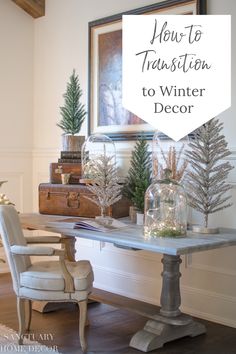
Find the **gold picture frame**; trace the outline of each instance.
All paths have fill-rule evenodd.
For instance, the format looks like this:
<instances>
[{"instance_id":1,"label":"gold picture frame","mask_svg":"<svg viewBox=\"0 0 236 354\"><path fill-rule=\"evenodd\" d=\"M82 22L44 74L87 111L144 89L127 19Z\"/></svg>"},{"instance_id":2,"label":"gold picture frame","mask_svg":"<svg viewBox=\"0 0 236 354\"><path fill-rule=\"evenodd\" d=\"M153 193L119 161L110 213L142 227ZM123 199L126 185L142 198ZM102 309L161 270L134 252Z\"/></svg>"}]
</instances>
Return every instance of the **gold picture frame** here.
<instances>
[{"instance_id":1,"label":"gold picture frame","mask_svg":"<svg viewBox=\"0 0 236 354\"><path fill-rule=\"evenodd\" d=\"M147 140L152 139L154 128L133 114L122 107L122 15L133 14L196 14L206 14L206 0L193 0L189 1L183 0L169 0L161 2L97 20L89 23L89 75L88 98L88 135L96 133L106 134L114 140L135 140L141 132Z\"/></svg>"}]
</instances>

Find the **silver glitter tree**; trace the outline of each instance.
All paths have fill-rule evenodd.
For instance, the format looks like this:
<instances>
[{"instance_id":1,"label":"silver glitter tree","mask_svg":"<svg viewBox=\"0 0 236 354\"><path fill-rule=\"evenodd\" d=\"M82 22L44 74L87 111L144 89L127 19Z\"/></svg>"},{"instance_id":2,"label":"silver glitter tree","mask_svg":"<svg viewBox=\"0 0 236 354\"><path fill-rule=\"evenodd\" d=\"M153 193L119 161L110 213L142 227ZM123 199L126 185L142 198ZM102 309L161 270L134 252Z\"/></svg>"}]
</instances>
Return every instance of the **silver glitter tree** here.
<instances>
[{"instance_id":1,"label":"silver glitter tree","mask_svg":"<svg viewBox=\"0 0 236 354\"><path fill-rule=\"evenodd\" d=\"M93 182L86 187L92 192L93 196L86 196L86 198L90 200L96 204L101 208L101 216L105 217L108 206L109 207L121 199L121 192L122 186L118 184L117 169L113 161L114 157L112 156L108 156L104 153L105 154L99 155L97 159L91 162L91 166L93 177Z\"/></svg>"},{"instance_id":2,"label":"silver glitter tree","mask_svg":"<svg viewBox=\"0 0 236 354\"><path fill-rule=\"evenodd\" d=\"M233 168L228 161L221 161L230 155L225 137L221 132L223 128L223 125L218 119L214 118L202 126L194 132L194 137L189 144L190 149L186 151L186 155L189 165L186 176L186 183L189 205L204 215L204 227L208 228L208 220L209 214L217 212L231 206L233 204L228 200L232 197L227 192L232 188L226 181L229 173Z\"/></svg>"}]
</instances>

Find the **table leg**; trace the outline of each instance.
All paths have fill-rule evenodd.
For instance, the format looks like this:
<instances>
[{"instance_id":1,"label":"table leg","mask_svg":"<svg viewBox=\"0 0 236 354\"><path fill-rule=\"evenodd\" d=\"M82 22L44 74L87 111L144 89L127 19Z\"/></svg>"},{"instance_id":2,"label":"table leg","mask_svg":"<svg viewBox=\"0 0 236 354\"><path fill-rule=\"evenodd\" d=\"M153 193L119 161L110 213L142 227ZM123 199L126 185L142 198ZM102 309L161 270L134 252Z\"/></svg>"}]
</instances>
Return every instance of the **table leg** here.
<instances>
[{"instance_id":1,"label":"table leg","mask_svg":"<svg viewBox=\"0 0 236 354\"><path fill-rule=\"evenodd\" d=\"M61 243L65 246L66 252L66 259L72 262L75 262L75 253L76 255L75 244L76 240L75 237L70 237L62 234L61 237Z\"/></svg>"},{"instance_id":2,"label":"table leg","mask_svg":"<svg viewBox=\"0 0 236 354\"><path fill-rule=\"evenodd\" d=\"M181 303L180 288L180 280L181 274L179 270L181 262L182 262L180 256L164 255L162 261L163 265L162 280L162 289L160 302L161 306L160 312L154 316L154 319L148 320L144 328L136 333L132 338L130 344L131 347L138 349L144 352L148 352L155 349L160 348L167 342L187 336L195 337L206 332L205 326L193 320L190 316L182 314L179 308Z\"/></svg>"}]
</instances>

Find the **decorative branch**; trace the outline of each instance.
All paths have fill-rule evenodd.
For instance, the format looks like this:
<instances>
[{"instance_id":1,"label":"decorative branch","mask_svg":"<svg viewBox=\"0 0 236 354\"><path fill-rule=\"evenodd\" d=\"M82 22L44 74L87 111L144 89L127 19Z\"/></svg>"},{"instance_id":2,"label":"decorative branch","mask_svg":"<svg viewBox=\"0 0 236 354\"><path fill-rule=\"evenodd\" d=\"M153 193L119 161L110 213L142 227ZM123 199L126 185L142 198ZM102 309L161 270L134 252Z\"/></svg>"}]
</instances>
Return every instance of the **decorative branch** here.
<instances>
[{"instance_id":1,"label":"decorative branch","mask_svg":"<svg viewBox=\"0 0 236 354\"><path fill-rule=\"evenodd\" d=\"M165 152L159 144L158 147L160 150L161 158L163 159L163 163L159 163L157 155L153 157L153 173L156 178L161 179L163 178L165 169L168 169L172 171L171 175L171 179L178 181L182 179L188 164L187 160L184 158L181 164L180 163L183 157L183 151L185 146L184 142L179 150L180 151L177 151L175 146L170 146L167 152Z\"/></svg>"}]
</instances>

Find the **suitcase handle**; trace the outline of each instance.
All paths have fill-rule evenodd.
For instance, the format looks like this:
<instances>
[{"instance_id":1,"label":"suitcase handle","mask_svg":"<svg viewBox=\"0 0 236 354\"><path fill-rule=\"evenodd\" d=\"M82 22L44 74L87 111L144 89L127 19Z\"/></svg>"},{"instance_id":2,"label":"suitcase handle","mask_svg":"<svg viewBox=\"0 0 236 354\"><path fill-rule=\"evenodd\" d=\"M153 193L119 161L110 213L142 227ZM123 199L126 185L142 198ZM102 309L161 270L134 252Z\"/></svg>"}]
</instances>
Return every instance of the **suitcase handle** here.
<instances>
[{"instance_id":1,"label":"suitcase handle","mask_svg":"<svg viewBox=\"0 0 236 354\"><path fill-rule=\"evenodd\" d=\"M80 194L76 192L69 192L67 195L67 206L70 208L79 208L80 206Z\"/></svg>"},{"instance_id":2,"label":"suitcase handle","mask_svg":"<svg viewBox=\"0 0 236 354\"><path fill-rule=\"evenodd\" d=\"M48 191L47 194L47 200L49 200L51 195L57 195L61 196L61 195L65 196L68 209L69 208L79 208L80 206L80 193L74 192L62 192L56 191L58 192L52 192Z\"/></svg>"}]
</instances>

